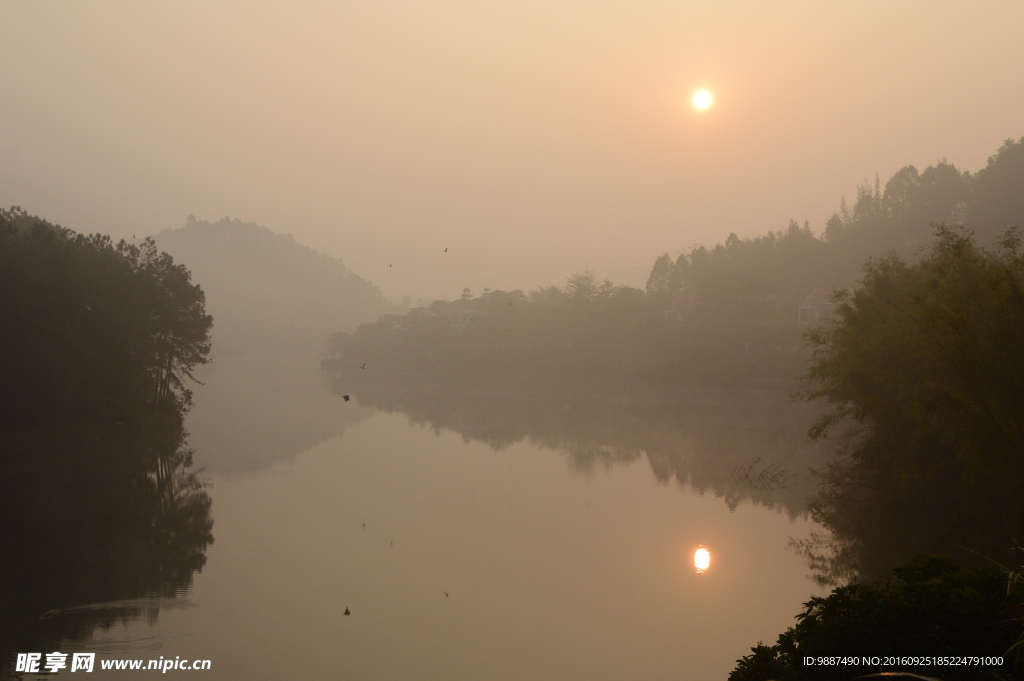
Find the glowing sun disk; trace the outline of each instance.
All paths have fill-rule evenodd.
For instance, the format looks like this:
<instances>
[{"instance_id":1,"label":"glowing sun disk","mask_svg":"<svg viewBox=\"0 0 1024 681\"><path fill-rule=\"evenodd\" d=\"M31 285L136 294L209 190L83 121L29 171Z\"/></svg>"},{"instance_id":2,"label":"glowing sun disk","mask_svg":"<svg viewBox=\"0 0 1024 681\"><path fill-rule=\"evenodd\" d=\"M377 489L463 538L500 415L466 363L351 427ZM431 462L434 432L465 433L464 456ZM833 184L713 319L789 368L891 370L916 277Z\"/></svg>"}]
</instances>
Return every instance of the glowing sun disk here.
<instances>
[{"instance_id":1,"label":"glowing sun disk","mask_svg":"<svg viewBox=\"0 0 1024 681\"><path fill-rule=\"evenodd\" d=\"M713 98L710 92L706 90L699 90L692 96L692 104L696 109L704 110L710 107L713 101Z\"/></svg>"},{"instance_id":2,"label":"glowing sun disk","mask_svg":"<svg viewBox=\"0 0 1024 681\"><path fill-rule=\"evenodd\" d=\"M710 565L710 558L711 558L709 550L703 547L700 547L695 551L693 560L696 571L701 573L707 571Z\"/></svg>"}]
</instances>

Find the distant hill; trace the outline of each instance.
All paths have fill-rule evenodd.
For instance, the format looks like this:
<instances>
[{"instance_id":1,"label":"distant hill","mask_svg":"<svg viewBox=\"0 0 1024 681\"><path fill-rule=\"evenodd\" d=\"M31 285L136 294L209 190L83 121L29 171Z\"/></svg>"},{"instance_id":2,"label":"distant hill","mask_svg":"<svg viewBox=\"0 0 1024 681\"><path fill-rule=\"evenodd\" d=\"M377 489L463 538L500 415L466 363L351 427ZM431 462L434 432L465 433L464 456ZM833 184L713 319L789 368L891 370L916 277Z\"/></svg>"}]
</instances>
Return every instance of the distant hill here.
<instances>
[{"instance_id":1,"label":"distant hill","mask_svg":"<svg viewBox=\"0 0 1024 681\"><path fill-rule=\"evenodd\" d=\"M358 324L374 320L388 309L388 302L377 287L346 268L341 260L320 253L299 243L289 234L277 234L259 225L226 218L212 223L189 216L184 228L162 231L154 237L159 248L190 269L193 282L199 284L206 293L207 309L214 319L212 355L244 353L319 350L330 333L354 329Z\"/></svg>"}]
</instances>

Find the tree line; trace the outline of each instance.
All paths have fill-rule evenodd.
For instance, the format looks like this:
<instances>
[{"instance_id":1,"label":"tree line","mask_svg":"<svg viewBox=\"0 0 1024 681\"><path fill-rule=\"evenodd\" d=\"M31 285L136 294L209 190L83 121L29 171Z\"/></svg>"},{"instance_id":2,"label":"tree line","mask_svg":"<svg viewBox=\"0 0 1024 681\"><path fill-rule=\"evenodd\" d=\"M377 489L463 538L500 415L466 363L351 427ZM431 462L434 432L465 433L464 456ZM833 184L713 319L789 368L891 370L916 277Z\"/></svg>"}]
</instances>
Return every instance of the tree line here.
<instances>
[{"instance_id":1,"label":"tree line","mask_svg":"<svg viewBox=\"0 0 1024 681\"><path fill-rule=\"evenodd\" d=\"M844 198L819 235L813 234L808 223L799 225L793 220L785 231L770 231L764 236L741 240L733 233L722 243L710 248L698 245L680 251L675 259L666 254L657 259L647 282L647 292L665 299L687 292L707 297L756 297L770 293L790 307L816 287L845 287L856 282L867 259L892 252L905 258L914 258L932 239L932 224L966 225L973 230L982 245L992 247L1006 228L1024 222L1024 138L1016 142L1008 139L978 173L963 172L944 160L920 172L912 165L898 170L882 187L879 181L861 184L851 207Z\"/></svg>"},{"instance_id":2,"label":"tree line","mask_svg":"<svg viewBox=\"0 0 1024 681\"><path fill-rule=\"evenodd\" d=\"M888 253L910 260L920 258L931 238L933 224L966 224L974 230L980 244L992 246L1004 228L1024 222L1024 140L1005 142L984 168L973 175L943 161L920 172L911 165L900 170L882 187L879 182L861 187L851 207L844 201L819 235L793 221L787 229L744 240L733 234L715 247L695 246L656 258L645 289L616 286L586 270L570 275L563 285L540 286L530 291L486 291L475 298L467 288L459 300L435 302L402 315L386 315L349 333L336 333L329 339L326 366L338 369L372 363L380 368L496 373L605 374L648 379L664 377L701 380L793 379L804 370L808 356L797 306L816 289L840 289L857 284L865 260Z\"/></svg>"}]
</instances>

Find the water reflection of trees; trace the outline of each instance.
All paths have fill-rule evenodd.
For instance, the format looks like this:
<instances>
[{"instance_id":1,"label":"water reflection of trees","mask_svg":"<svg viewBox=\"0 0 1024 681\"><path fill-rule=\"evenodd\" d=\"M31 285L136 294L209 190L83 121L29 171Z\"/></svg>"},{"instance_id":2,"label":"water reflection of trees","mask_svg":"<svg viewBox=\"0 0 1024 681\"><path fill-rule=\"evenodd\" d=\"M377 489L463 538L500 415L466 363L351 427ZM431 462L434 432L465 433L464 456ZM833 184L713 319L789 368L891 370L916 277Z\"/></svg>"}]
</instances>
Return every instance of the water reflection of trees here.
<instances>
[{"instance_id":1,"label":"water reflection of trees","mask_svg":"<svg viewBox=\"0 0 1024 681\"><path fill-rule=\"evenodd\" d=\"M840 460L826 470L823 489L810 503L811 516L824 526L825 531L795 545L808 559L818 584L831 586L857 581L870 581L887 576L894 567L905 564L920 550L950 556L963 565L980 565L993 561L1005 565L1019 565L1019 552L1015 551L1014 541L1024 541L1024 523L1010 499L1019 492L994 485L962 485L961 472L951 465L944 471L940 465L923 480L908 480L891 472L853 465L849 460Z\"/></svg>"},{"instance_id":2,"label":"water reflection of trees","mask_svg":"<svg viewBox=\"0 0 1024 681\"><path fill-rule=\"evenodd\" d=\"M160 598L174 598L189 588L195 573L205 564L205 550L212 541L211 501L194 473L189 473L191 453L184 448L181 429L148 433L129 433L116 426L107 430L91 429L86 438L31 434L5 435L0 486L0 543L4 558L0 565L0 644L4 658L18 651L53 651L60 641L88 638L94 630L144 617L154 620L160 608Z\"/></svg>"},{"instance_id":3,"label":"water reflection of trees","mask_svg":"<svg viewBox=\"0 0 1024 681\"><path fill-rule=\"evenodd\" d=\"M810 406L791 402L787 389L704 387L606 381L576 382L520 377L458 377L403 373L369 375L352 371L335 379L335 391L352 394L361 403L386 412L406 413L412 423L427 426L437 432L445 428L500 450L521 441L563 452L572 467L581 472L645 459L659 482L677 481L700 493L712 493L733 508L746 500L795 515L803 513L814 482L808 468L824 464L824 447L807 442L806 432L816 413Z\"/></svg>"},{"instance_id":4,"label":"water reflection of trees","mask_svg":"<svg viewBox=\"0 0 1024 681\"><path fill-rule=\"evenodd\" d=\"M316 360L311 354L222 357L197 371L196 377L204 383L196 388L196 403L185 420L190 442L197 450L197 464L210 471L229 472L257 470L291 460L323 441L342 436L348 428L368 417L373 410L343 404L342 400L332 397L325 388L323 378L316 370Z\"/></svg>"}]
</instances>

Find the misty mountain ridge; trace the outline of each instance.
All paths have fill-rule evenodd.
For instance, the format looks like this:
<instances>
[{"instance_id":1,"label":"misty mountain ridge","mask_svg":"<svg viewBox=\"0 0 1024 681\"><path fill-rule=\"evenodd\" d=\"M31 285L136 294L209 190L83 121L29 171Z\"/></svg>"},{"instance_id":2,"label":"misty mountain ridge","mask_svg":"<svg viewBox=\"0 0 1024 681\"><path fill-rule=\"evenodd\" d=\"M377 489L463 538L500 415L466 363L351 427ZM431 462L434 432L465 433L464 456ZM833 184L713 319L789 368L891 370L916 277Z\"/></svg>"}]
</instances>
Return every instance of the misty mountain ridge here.
<instances>
[{"instance_id":1,"label":"misty mountain ridge","mask_svg":"<svg viewBox=\"0 0 1024 681\"><path fill-rule=\"evenodd\" d=\"M253 352L316 351L329 334L340 329L353 329L361 323L371 321L388 310L388 302L378 287L349 270L340 259L323 254L296 241L291 234L278 234L256 223L226 218L213 223L190 216L183 228L165 230L154 236L159 248L187 267L206 293L208 310L214 317L213 354L243 354Z\"/></svg>"}]
</instances>

